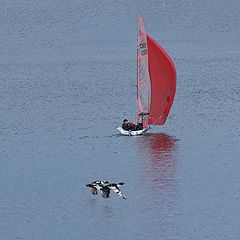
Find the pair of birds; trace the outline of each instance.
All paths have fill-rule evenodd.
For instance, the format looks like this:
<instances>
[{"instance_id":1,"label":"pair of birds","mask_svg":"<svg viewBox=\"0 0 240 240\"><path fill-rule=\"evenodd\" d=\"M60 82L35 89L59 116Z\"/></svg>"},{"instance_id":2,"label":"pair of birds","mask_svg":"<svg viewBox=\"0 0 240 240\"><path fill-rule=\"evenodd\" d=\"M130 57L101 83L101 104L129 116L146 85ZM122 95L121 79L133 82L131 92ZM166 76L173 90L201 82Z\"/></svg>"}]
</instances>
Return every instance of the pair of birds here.
<instances>
[{"instance_id":1,"label":"pair of birds","mask_svg":"<svg viewBox=\"0 0 240 240\"><path fill-rule=\"evenodd\" d=\"M109 198L110 194L111 191L115 192L118 196L124 198L122 199L126 199L126 198L121 191L119 187L125 184L123 182L115 183L111 183L107 181L100 181L98 180L86 185L86 187L88 187L90 188L93 195L97 195L98 191L100 191L102 195L103 198Z\"/></svg>"}]
</instances>

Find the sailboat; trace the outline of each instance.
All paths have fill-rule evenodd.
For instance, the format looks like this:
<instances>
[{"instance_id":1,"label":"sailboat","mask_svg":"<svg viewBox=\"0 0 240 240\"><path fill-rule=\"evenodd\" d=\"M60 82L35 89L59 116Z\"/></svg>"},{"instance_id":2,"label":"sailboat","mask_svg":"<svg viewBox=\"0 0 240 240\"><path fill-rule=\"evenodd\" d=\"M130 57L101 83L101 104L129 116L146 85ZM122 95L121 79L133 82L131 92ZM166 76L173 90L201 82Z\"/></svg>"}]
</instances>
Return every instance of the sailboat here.
<instances>
[{"instance_id":1,"label":"sailboat","mask_svg":"<svg viewBox=\"0 0 240 240\"><path fill-rule=\"evenodd\" d=\"M127 131L120 127L116 128L124 135L140 135L146 133L151 125L163 125L166 121L173 103L176 91L176 70L173 62L165 50L151 37L145 32L143 21L141 14L139 12L138 17L137 53L137 100L136 121L142 125L144 129Z\"/></svg>"}]
</instances>

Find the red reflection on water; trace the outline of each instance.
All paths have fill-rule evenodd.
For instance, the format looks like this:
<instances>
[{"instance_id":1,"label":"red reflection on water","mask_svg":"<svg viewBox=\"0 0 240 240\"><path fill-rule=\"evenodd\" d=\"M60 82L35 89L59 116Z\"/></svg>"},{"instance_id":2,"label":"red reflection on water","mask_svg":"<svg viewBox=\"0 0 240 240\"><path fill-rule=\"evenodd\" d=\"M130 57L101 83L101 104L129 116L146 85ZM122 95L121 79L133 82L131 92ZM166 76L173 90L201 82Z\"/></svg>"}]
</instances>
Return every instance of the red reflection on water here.
<instances>
[{"instance_id":1,"label":"red reflection on water","mask_svg":"<svg viewBox=\"0 0 240 240\"><path fill-rule=\"evenodd\" d=\"M143 158L143 167L145 178L153 181L159 181L163 184L167 184L169 181L174 179L174 177L176 166L176 145L177 139L174 138L164 133L156 133L154 134L150 134L143 137L140 139L139 137L139 145Z\"/></svg>"},{"instance_id":2,"label":"red reflection on water","mask_svg":"<svg viewBox=\"0 0 240 240\"><path fill-rule=\"evenodd\" d=\"M141 201L145 203L142 209L144 216L148 223L151 223L152 228L147 225L146 231L152 232L155 237L160 235L167 239L170 234L171 237L172 231L177 228L173 217L176 211L175 205L176 197L176 175L177 139L164 133L154 133L137 138L140 156L140 179L139 179L141 188L139 190L142 197Z\"/></svg>"},{"instance_id":3,"label":"red reflection on water","mask_svg":"<svg viewBox=\"0 0 240 240\"><path fill-rule=\"evenodd\" d=\"M160 160L172 158L175 156L176 146L176 141L178 140L164 133L157 133L155 134L150 134L143 137L140 142L140 146L143 151L148 154L148 155L153 161L158 163Z\"/></svg>"}]
</instances>

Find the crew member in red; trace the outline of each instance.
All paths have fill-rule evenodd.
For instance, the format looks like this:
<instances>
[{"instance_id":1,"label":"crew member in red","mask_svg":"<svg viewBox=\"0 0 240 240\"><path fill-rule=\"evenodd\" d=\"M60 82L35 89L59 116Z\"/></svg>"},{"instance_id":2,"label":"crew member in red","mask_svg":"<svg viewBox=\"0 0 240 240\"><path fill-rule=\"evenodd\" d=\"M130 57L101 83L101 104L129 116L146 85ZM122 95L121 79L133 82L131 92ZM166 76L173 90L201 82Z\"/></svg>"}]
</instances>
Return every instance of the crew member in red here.
<instances>
[{"instance_id":1,"label":"crew member in red","mask_svg":"<svg viewBox=\"0 0 240 240\"><path fill-rule=\"evenodd\" d=\"M129 121L127 120L129 119L124 119L122 124L122 128L127 131L131 130L135 130L136 126L136 125Z\"/></svg>"}]
</instances>

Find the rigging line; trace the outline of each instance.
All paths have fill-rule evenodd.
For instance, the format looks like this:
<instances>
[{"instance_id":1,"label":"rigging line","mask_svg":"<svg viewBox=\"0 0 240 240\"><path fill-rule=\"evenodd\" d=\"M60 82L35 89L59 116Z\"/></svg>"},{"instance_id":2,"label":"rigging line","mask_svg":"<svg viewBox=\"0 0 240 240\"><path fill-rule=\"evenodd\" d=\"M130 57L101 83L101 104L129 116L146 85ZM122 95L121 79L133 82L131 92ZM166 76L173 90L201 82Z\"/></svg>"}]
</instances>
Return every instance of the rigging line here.
<instances>
[{"instance_id":1,"label":"rigging line","mask_svg":"<svg viewBox=\"0 0 240 240\"><path fill-rule=\"evenodd\" d=\"M161 120L162 116L158 116L160 117L156 119L152 124L153 126L160 118Z\"/></svg>"}]
</instances>

